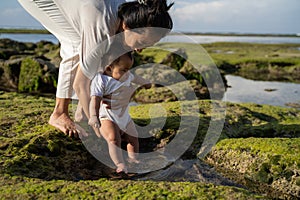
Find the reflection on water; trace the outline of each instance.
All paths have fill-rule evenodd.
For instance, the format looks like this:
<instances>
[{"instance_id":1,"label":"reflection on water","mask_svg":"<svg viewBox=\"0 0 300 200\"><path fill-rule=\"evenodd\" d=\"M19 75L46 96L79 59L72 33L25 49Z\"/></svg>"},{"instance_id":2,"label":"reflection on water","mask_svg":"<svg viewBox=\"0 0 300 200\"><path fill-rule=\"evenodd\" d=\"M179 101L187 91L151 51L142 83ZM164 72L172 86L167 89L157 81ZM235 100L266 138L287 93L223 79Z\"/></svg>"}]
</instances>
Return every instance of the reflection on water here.
<instances>
[{"instance_id":1,"label":"reflection on water","mask_svg":"<svg viewBox=\"0 0 300 200\"><path fill-rule=\"evenodd\" d=\"M274 44L291 43L300 44L300 37L275 37L267 36L269 37L257 36L230 36L198 35L187 35L181 34L183 35L169 35L161 40L160 42L185 42L189 43L192 42L201 44L219 42L240 42L255 43L270 44ZM0 38L7 38L21 42L32 42L36 43L42 40L50 41L54 43L58 43L58 40L51 34L9 34L11 33L6 34L0 34Z\"/></svg>"},{"instance_id":2,"label":"reflection on water","mask_svg":"<svg viewBox=\"0 0 300 200\"><path fill-rule=\"evenodd\" d=\"M300 37L285 37L265 36L224 36L216 35L218 36L210 35L187 35L183 37L182 35L170 35L160 40L163 42L186 42L191 43L189 42L194 41L196 43L202 44L218 42L241 42L252 43L273 44L279 44L288 43L299 44L300 42Z\"/></svg>"},{"instance_id":3,"label":"reflection on water","mask_svg":"<svg viewBox=\"0 0 300 200\"><path fill-rule=\"evenodd\" d=\"M230 75L226 75L225 77L230 88L228 88L224 96L223 101L236 102L251 102L259 104L266 104L278 106L289 107L285 104L292 103L300 104L300 84L279 82L263 81L256 81L247 79L237 76Z\"/></svg>"},{"instance_id":4,"label":"reflection on water","mask_svg":"<svg viewBox=\"0 0 300 200\"><path fill-rule=\"evenodd\" d=\"M40 40L49 41L55 44L58 44L58 39L57 41L56 37L51 34L13 34L7 33L9 34L2 33L4 34L0 34L0 37L1 39L6 38L20 42L31 42L35 43L40 41L42 41Z\"/></svg>"}]
</instances>

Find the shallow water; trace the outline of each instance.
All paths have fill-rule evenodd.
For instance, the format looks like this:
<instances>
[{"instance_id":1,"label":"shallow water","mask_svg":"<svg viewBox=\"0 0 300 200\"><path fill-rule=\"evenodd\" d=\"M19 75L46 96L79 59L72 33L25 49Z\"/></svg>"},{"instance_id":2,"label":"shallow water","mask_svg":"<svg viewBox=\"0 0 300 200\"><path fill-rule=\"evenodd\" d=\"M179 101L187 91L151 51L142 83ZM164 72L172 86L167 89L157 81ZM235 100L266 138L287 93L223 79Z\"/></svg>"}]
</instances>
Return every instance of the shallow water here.
<instances>
[{"instance_id":1,"label":"shallow water","mask_svg":"<svg viewBox=\"0 0 300 200\"><path fill-rule=\"evenodd\" d=\"M289 43L300 44L300 37L273 37L267 36L269 37L257 36L220 36L206 35L208 36L202 35L187 35L182 34L178 35L170 35L162 39L161 42L178 42L197 43L202 44L218 42L242 42L253 43L272 44L276 44ZM58 43L58 40L51 34L16 34L4 33L0 34L0 38L7 38L22 42L38 42L42 40L50 41L54 43Z\"/></svg>"},{"instance_id":2,"label":"shallow water","mask_svg":"<svg viewBox=\"0 0 300 200\"><path fill-rule=\"evenodd\" d=\"M251 102L259 104L266 104L287 107L286 103L293 103L300 104L300 84L277 82L261 81L257 81L246 79L236 76L231 75L227 75L226 78L228 83L231 87L226 89L227 90L224 96L223 101L235 102L237 103L244 102ZM224 42L243 42L266 43L300 43L300 37L265 37L243 36L214 36L180 35L170 35L163 39L162 42L189 42L193 41L197 43L201 43ZM7 38L22 42L36 42L43 40L50 41L54 43L58 43L57 39L53 35L49 34L0 34L0 38ZM265 91L265 89L270 89L270 92ZM300 50L300 47L297 48Z\"/></svg>"},{"instance_id":3,"label":"shallow water","mask_svg":"<svg viewBox=\"0 0 300 200\"><path fill-rule=\"evenodd\" d=\"M233 186L237 187L246 188L245 187L230 180L226 178L217 172L216 172L214 168L203 162L197 159L189 160L184 160L180 159L175 162L164 169L163 169L138 176L134 179L139 180L144 180L165 181L169 181L180 182L184 181L195 182L212 183L216 185L220 185Z\"/></svg>"},{"instance_id":4,"label":"shallow water","mask_svg":"<svg viewBox=\"0 0 300 200\"><path fill-rule=\"evenodd\" d=\"M6 38L20 42L31 42L35 43L40 41L43 40L45 41L49 41L56 44L58 43L58 41L55 36L54 36L51 34L19 34L1 33L0 36L1 39Z\"/></svg>"},{"instance_id":5,"label":"shallow water","mask_svg":"<svg viewBox=\"0 0 300 200\"><path fill-rule=\"evenodd\" d=\"M286 107L290 107L286 104L291 103L300 104L300 84L280 82L270 81L256 81L247 79L237 76L230 75L226 75L227 84L230 86L227 90L224 96L223 101L234 102L238 103L243 102L250 102L258 104L265 104Z\"/></svg>"},{"instance_id":6,"label":"shallow water","mask_svg":"<svg viewBox=\"0 0 300 200\"><path fill-rule=\"evenodd\" d=\"M183 42L204 44L208 43L221 42L240 42L251 43L272 44L277 44L290 43L299 44L300 42L300 37L281 37L261 36L224 36L204 35L187 35L181 34L183 35L170 35L160 41L165 42Z\"/></svg>"}]
</instances>

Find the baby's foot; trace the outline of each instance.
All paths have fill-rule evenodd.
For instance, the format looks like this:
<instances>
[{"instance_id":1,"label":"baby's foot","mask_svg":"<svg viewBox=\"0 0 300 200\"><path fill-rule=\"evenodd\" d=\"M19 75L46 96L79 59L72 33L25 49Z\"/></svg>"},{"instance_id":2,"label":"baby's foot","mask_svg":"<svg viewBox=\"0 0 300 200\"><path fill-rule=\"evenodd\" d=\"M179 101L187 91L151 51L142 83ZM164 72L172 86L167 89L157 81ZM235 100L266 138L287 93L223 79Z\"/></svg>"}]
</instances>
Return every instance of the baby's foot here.
<instances>
[{"instance_id":1,"label":"baby's foot","mask_svg":"<svg viewBox=\"0 0 300 200\"><path fill-rule=\"evenodd\" d=\"M128 163L135 164L139 164L140 162L138 159L134 158L129 158L127 159Z\"/></svg>"},{"instance_id":2,"label":"baby's foot","mask_svg":"<svg viewBox=\"0 0 300 200\"><path fill-rule=\"evenodd\" d=\"M117 166L116 173L120 173L123 172L127 174L128 172L128 170L125 164L123 163L118 163Z\"/></svg>"}]
</instances>

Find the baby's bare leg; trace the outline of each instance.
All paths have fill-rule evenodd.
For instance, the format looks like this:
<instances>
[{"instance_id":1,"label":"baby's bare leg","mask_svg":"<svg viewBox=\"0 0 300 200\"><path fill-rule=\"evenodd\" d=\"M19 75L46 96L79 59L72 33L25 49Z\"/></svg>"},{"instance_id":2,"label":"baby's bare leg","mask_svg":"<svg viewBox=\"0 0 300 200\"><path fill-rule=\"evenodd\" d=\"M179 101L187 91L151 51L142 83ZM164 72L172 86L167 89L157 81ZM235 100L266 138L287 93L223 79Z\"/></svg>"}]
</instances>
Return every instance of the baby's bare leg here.
<instances>
[{"instance_id":1,"label":"baby's bare leg","mask_svg":"<svg viewBox=\"0 0 300 200\"><path fill-rule=\"evenodd\" d=\"M139 163L138 159L139 145L138 137L138 133L132 120L128 125L127 128L127 132L130 134L126 134L126 139L128 143L127 146L128 158L129 156L128 162L135 163Z\"/></svg>"},{"instance_id":2,"label":"baby's bare leg","mask_svg":"<svg viewBox=\"0 0 300 200\"><path fill-rule=\"evenodd\" d=\"M112 121L108 120L101 120L101 126L100 130L102 135L107 142L108 143L109 153L112 160L117 167L116 172L120 172L122 171L126 173L127 173L127 168L124 161L122 154L121 145L121 139L118 126L113 123Z\"/></svg>"}]
</instances>

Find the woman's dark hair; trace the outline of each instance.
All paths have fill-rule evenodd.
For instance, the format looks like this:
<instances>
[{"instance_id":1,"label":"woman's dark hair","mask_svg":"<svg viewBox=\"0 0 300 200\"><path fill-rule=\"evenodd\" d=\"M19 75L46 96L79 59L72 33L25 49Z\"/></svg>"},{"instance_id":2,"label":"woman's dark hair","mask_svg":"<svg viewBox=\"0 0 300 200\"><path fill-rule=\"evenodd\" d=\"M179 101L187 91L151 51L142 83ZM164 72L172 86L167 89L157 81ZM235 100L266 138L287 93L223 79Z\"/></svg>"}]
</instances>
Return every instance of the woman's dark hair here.
<instances>
[{"instance_id":1,"label":"woman's dark hair","mask_svg":"<svg viewBox=\"0 0 300 200\"><path fill-rule=\"evenodd\" d=\"M167 5L167 0L144 0L142 1L138 1L126 2L119 6L118 12L118 16L125 24L129 29L149 27L156 27L165 28L171 30L173 27L173 23L168 11L173 5L174 3Z\"/></svg>"}]
</instances>

